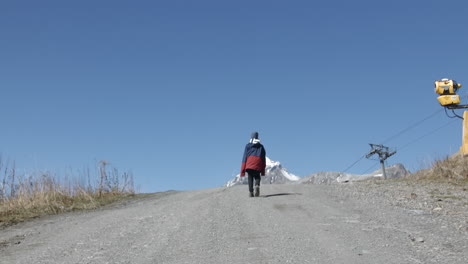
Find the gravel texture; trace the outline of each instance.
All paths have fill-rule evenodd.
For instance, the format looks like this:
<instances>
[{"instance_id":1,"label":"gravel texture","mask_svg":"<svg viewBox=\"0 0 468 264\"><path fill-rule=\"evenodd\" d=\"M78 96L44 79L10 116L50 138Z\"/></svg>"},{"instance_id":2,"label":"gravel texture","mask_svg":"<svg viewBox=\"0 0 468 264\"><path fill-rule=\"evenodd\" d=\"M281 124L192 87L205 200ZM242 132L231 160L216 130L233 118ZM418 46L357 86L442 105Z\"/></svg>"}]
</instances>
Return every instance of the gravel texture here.
<instances>
[{"instance_id":1,"label":"gravel texture","mask_svg":"<svg viewBox=\"0 0 468 264\"><path fill-rule=\"evenodd\" d=\"M468 183L459 184L428 180L417 181L413 180L379 180L373 181L357 182L339 185L335 188L330 189L330 194L344 200L354 200L359 204L368 206L369 210L381 211L384 215L392 211L405 213L405 223L400 219L390 217L391 224L399 223L404 229L412 243L420 263L468 263Z\"/></svg>"},{"instance_id":2,"label":"gravel texture","mask_svg":"<svg viewBox=\"0 0 468 264\"><path fill-rule=\"evenodd\" d=\"M238 186L179 192L170 192L148 195L144 198L120 203L98 210L46 217L9 227L0 231L0 263L225 263L459 263L468 263L467 192L463 187L437 184L425 186L403 182L388 181L326 185L291 184L283 185L263 185L260 198L248 198L247 186Z\"/></svg>"}]
</instances>

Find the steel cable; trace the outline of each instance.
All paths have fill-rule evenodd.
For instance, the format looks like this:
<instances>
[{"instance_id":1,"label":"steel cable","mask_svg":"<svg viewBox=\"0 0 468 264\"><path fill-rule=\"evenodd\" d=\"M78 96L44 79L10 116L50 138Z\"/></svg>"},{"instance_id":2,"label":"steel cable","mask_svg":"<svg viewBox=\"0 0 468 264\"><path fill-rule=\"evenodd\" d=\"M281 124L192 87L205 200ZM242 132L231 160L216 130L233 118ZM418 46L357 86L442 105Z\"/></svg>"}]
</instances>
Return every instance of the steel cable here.
<instances>
[{"instance_id":1,"label":"steel cable","mask_svg":"<svg viewBox=\"0 0 468 264\"><path fill-rule=\"evenodd\" d=\"M430 115L419 121L413 124L402 130L396 134L386 139L382 144L384 144L394 139L408 131L413 128L419 125L425 121L431 118L442 111L444 109L439 109Z\"/></svg>"},{"instance_id":2,"label":"steel cable","mask_svg":"<svg viewBox=\"0 0 468 264\"><path fill-rule=\"evenodd\" d=\"M443 111L443 109L439 109L423 119L418 121L402 130L386 139L382 144L384 144L400 136L410 130L418 126L427 120L433 117L442 111ZM405 145L399 149L399 150L403 149L417 141L431 134L436 132L436 131L441 129L449 124L453 122L453 119L452 121L448 123L443 126L436 129ZM366 156L367 155L364 155L361 157L356 161L347 167L343 172L346 172L354 166ZM368 170L375 166L374 164L372 167L368 169Z\"/></svg>"}]
</instances>

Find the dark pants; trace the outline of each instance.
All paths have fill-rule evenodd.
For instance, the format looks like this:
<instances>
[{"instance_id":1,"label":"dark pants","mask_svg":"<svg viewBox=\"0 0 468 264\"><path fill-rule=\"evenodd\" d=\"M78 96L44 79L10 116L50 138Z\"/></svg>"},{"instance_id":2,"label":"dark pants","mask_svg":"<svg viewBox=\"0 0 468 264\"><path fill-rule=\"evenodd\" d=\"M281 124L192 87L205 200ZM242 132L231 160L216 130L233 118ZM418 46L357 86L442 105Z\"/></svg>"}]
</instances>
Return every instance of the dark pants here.
<instances>
[{"instance_id":1,"label":"dark pants","mask_svg":"<svg viewBox=\"0 0 468 264\"><path fill-rule=\"evenodd\" d=\"M254 190L253 185L254 179L255 181L255 186L260 186L261 177L260 175L260 171L253 170L251 169L247 169L246 172L248 175L248 180L249 190L252 194Z\"/></svg>"}]
</instances>

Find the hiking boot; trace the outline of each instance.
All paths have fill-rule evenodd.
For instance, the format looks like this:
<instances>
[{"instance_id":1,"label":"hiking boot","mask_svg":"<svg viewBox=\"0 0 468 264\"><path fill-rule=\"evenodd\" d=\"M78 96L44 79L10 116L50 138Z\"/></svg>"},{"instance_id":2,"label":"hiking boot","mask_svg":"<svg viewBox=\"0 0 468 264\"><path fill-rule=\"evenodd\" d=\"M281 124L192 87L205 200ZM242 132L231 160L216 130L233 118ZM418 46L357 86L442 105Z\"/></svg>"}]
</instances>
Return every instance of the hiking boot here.
<instances>
[{"instance_id":1,"label":"hiking boot","mask_svg":"<svg viewBox=\"0 0 468 264\"><path fill-rule=\"evenodd\" d=\"M260 188L261 187L257 186L255 188L255 197L259 197L260 193Z\"/></svg>"},{"instance_id":2,"label":"hiking boot","mask_svg":"<svg viewBox=\"0 0 468 264\"><path fill-rule=\"evenodd\" d=\"M250 192L249 197L254 197L254 193L252 192Z\"/></svg>"}]
</instances>

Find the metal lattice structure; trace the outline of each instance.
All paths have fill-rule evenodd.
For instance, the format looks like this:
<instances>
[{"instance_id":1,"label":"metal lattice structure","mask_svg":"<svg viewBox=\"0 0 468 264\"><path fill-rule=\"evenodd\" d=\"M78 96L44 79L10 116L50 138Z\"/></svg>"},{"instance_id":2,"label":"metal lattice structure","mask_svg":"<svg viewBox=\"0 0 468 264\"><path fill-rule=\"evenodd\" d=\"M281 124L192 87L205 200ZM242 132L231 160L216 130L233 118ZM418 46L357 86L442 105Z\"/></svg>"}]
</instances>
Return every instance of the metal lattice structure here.
<instances>
[{"instance_id":1,"label":"metal lattice structure","mask_svg":"<svg viewBox=\"0 0 468 264\"><path fill-rule=\"evenodd\" d=\"M371 150L366 156L366 158L370 158L372 155L376 154L380 157L379 158L382 168L383 175L384 179L387 179L385 169L385 160L396 153L396 151L390 151L388 147L382 145L376 144L368 144L370 145L372 149Z\"/></svg>"}]
</instances>

